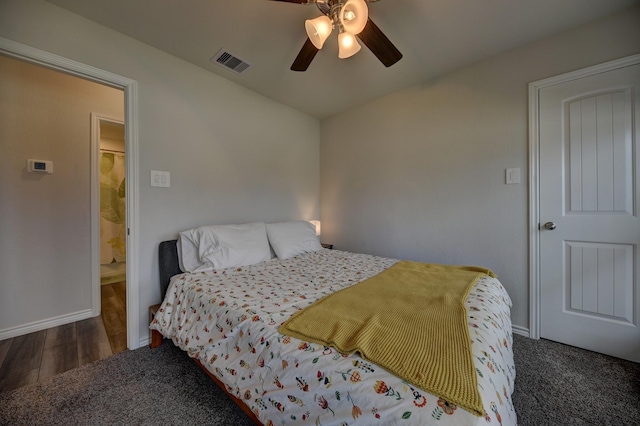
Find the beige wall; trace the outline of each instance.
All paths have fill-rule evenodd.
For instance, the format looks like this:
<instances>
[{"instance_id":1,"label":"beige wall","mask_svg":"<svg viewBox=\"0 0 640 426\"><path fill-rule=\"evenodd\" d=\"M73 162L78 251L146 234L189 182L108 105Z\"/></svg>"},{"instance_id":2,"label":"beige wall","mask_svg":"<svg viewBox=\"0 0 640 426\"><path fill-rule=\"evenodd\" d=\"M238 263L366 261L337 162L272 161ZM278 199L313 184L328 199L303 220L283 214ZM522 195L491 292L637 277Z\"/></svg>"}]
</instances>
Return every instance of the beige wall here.
<instances>
[{"instance_id":1,"label":"beige wall","mask_svg":"<svg viewBox=\"0 0 640 426\"><path fill-rule=\"evenodd\" d=\"M90 176L91 112L123 119L124 113L124 95L122 91L6 57L0 57L0 331L35 322L70 314L91 310L92 302L90 218ZM54 174L27 173L26 159L52 160Z\"/></svg>"},{"instance_id":2,"label":"beige wall","mask_svg":"<svg viewBox=\"0 0 640 426\"><path fill-rule=\"evenodd\" d=\"M119 152L125 152L125 147L124 124L111 124L103 121L100 125L100 149L102 149Z\"/></svg>"},{"instance_id":3,"label":"beige wall","mask_svg":"<svg viewBox=\"0 0 640 426\"><path fill-rule=\"evenodd\" d=\"M323 121L321 128L321 190L323 239L341 249L423 261L459 264L480 264L494 269L514 300L512 319L515 325L528 328L528 94L528 83L534 81L640 52L640 8L636 8L542 40L389 96ZM505 168L521 168L522 184L505 185Z\"/></svg>"},{"instance_id":4,"label":"beige wall","mask_svg":"<svg viewBox=\"0 0 640 426\"><path fill-rule=\"evenodd\" d=\"M100 149L119 152L125 152L125 148L124 139L119 139L121 140L116 139L101 137L100 140Z\"/></svg>"},{"instance_id":5,"label":"beige wall","mask_svg":"<svg viewBox=\"0 0 640 426\"><path fill-rule=\"evenodd\" d=\"M139 313L139 333L141 341L148 338L147 307L161 300L157 266L157 248L160 241L176 237L178 231L205 224L235 223L258 220L269 221L318 218L319 214L319 121L179 59L43 1L4 0L0 2L0 36L138 81L139 143ZM150 187L150 170L170 171L172 188ZM25 266L28 261L25 257L20 263Z\"/></svg>"}]
</instances>

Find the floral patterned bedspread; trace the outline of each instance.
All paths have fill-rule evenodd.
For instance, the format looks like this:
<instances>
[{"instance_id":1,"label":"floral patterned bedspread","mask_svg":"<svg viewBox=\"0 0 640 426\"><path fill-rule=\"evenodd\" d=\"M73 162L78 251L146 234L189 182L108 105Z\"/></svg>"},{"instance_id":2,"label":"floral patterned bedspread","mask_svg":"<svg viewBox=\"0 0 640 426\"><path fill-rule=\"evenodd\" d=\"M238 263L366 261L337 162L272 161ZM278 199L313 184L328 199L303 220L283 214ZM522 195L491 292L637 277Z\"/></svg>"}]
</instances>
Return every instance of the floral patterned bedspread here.
<instances>
[{"instance_id":1,"label":"floral patterned bedspread","mask_svg":"<svg viewBox=\"0 0 640 426\"><path fill-rule=\"evenodd\" d=\"M286 260L274 260L253 266L192 274L183 274L173 277L165 298L151 326L197 359L226 386L228 392L245 402L264 425L376 425L515 425L517 421L511 398L515 378L510 317L511 300L497 279L482 277L473 287L466 301L469 329L479 388L485 411L484 416L478 417L457 406L413 386L354 354L344 355L331 348L309 343L278 333L277 328L296 311L331 293L364 280L390 267L398 260L332 250L322 250Z\"/></svg>"}]
</instances>

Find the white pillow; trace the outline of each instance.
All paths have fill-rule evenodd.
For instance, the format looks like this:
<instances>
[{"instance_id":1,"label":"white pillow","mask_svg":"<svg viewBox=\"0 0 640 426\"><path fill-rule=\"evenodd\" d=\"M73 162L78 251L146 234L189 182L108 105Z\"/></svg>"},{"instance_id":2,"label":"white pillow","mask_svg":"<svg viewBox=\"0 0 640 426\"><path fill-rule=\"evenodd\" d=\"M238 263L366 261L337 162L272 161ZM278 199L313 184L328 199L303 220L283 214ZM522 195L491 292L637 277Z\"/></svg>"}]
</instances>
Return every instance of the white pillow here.
<instances>
[{"instance_id":1,"label":"white pillow","mask_svg":"<svg viewBox=\"0 0 640 426\"><path fill-rule=\"evenodd\" d=\"M178 261L180 270L183 272L187 272L187 271L184 266L182 250L182 244L181 240L182 240L181 236L179 234L176 244Z\"/></svg>"},{"instance_id":2,"label":"white pillow","mask_svg":"<svg viewBox=\"0 0 640 426\"><path fill-rule=\"evenodd\" d=\"M316 234L314 225L305 221L293 221L291 222L286 222L267 224L266 227L269 241L278 258L283 259L287 259L305 253L317 251L323 249Z\"/></svg>"},{"instance_id":3,"label":"white pillow","mask_svg":"<svg viewBox=\"0 0 640 426\"><path fill-rule=\"evenodd\" d=\"M272 259L266 232L265 224L260 222L238 225L230 225L208 226L188 230L180 233L181 255L184 269L189 272L197 272L209 270L252 265Z\"/></svg>"},{"instance_id":4,"label":"white pillow","mask_svg":"<svg viewBox=\"0 0 640 426\"><path fill-rule=\"evenodd\" d=\"M203 265L199 258L198 253L198 244L194 243L193 239L183 238L183 233L181 232L178 236L177 247L177 251L179 263L179 266L182 272L191 272L197 270ZM196 229L185 231L186 232L190 232ZM200 239L196 238L194 239L197 241Z\"/></svg>"}]
</instances>

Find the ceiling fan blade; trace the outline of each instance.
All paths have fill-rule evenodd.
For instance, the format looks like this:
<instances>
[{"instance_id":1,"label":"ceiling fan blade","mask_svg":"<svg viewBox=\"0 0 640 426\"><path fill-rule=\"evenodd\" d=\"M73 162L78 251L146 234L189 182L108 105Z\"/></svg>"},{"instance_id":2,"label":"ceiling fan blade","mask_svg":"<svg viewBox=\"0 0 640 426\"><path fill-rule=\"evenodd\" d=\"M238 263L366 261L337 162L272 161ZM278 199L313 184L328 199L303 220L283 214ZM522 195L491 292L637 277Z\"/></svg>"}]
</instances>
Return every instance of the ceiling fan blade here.
<instances>
[{"instance_id":1,"label":"ceiling fan blade","mask_svg":"<svg viewBox=\"0 0 640 426\"><path fill-rule=\"evenodd\" d=\"M371 51L387 68L399 61L403 56L401 53L391 42L369 17L367 23L363 31L359 34L357 36Z\"/></svg>"},{"instance_id":2,"label":"ceiling fan blade","mask_svg":"<svg viewBox=\"0 0 640 426\"><path fill-rule=\"evenodd\" d=\"M295 3L302 4L312 3L314 1L312 0L272 0L274 1L278 1Z\"/></svg>"},{"instance_id":3,"label":"ceiling fan blade","mask_svg":"<svg viewBox=\"0 0 640 426\"><path fill-rule=\"evenodd\" d=\"M313 44L308 37L305 43L291 66L291 70L296 71L306 71L312 61L318 52L319 51Z\"/></svg>"}]
</instances>

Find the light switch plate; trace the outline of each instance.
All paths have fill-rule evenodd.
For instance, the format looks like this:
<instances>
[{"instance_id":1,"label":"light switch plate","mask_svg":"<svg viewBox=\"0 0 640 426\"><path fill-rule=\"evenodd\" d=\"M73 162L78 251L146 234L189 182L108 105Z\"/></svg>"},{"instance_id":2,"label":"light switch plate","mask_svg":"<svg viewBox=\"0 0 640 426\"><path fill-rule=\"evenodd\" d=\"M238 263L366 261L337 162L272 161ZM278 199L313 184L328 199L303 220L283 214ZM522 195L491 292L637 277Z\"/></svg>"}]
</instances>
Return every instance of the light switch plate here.
<instances>
[{"instance_id":1,"label":"light switch plate","mask_svg":"<svg viewBox=\"0 0 640 426\"><path fill-rule=\"evenodd\" d=\"M151 170L151 187L170 187L170 172L162 171Z\"/></svg>"},{"instance_id":2,"label":"light switch plate","mask_svg":"<svg viewBox=\"0 0 640 426\"><path fill-rule=\"evenodd\" d=\"M506 169L506 184L519 184L520 182L520 168L508 168L510 169Z\"/></svg>"}]
</instances>

